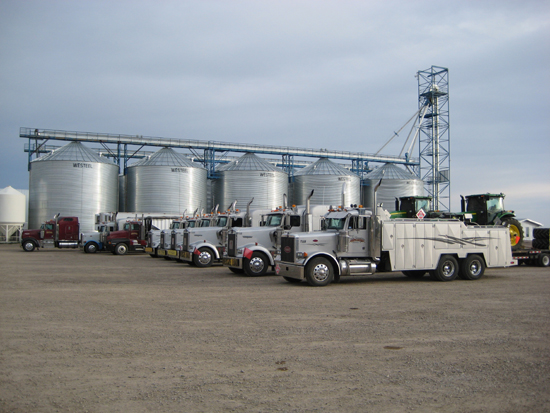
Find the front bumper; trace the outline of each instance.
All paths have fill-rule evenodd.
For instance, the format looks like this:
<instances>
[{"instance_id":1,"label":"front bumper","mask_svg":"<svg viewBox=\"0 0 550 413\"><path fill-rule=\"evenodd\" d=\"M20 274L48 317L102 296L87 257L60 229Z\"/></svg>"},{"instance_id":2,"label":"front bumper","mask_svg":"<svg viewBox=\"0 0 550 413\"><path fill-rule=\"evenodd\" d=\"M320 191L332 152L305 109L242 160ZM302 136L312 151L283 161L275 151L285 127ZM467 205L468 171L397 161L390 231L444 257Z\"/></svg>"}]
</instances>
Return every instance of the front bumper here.
<instances>
[{"instance_id":1,"label":"front bumper","mask_svg":"<svg viewBox=\"0 0 550 413\"><path fill-rule=\"evenodd\" d=\"M243 262L242 258L230 257L224 257L222 260L222 264L225 266L229 267L242 269L243 267Z\"/></svg>"},{"instance_id":2,"label":"front bumper","mask_svg":"<svg viewBox=\"0 0 550 413\"><path fill-rule=\"evenodd\" d=\"M275 264L275 270L276 274L285 277L301 280L305 280L304 270L304 266L295 264L277 261Z\"/></svg>"}]
</instances>

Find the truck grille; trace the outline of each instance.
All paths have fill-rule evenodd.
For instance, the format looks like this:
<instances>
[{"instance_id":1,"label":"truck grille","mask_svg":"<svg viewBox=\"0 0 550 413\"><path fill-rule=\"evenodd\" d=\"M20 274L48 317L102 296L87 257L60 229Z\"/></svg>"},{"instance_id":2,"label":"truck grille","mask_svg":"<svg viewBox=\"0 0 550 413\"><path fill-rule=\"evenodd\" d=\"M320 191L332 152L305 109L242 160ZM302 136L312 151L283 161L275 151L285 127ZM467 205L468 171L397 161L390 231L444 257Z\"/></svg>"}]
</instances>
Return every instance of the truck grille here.
<instances>
[{"instance_id":1,"label":"truck grille","mask_svg":"<svg viewBox=\"0 0 550 413\"><path fill-rule=\"evenodd\" d=\"M236 245L237 244L236 239L236 235L235 233L231 233L229 234L228 235L228 246L227 250L228 256L236 257Z\"/></svg>"},{"instance_id":2,"label":"truck grille","mask_svg":"<svg viewBox=\"0 0 550 413\"><path fill-rule=\"evenodd\" d=\"M174 231L172 231L171 236L171 249L174 250L176 249L176 235Z\"/></svg>"},{"instance_id":3,"label":"truck grille","mask_svg":"<svg viewBox=\"0 0 550 413\"><path fill-rule=\"evenodd\" d=\"M183 235L183 243L182 247L183 251L187 251L188 250L189 242L189 234L188 232L184 232Z\"/></svg>"},{"instance_id":4,"label":"truck grille","mask_svg":"<svg viewBox=\"0 0 550 413\"><path fill-rule=\"evenodd\" d=\"M284 262L294 262L295 252L295 237L283 236L281 239L281 260Z\"/></svg>"}]
</instances>

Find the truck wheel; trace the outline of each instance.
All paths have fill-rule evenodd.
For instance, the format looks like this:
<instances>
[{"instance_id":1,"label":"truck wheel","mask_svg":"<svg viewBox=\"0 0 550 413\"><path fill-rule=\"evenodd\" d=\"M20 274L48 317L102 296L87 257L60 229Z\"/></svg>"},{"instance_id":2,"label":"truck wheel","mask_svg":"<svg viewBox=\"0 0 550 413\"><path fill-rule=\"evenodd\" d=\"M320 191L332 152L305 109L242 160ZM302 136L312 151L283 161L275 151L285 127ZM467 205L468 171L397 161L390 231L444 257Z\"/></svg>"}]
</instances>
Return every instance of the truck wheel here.
<instances>
[{"instance_id":1,"label":"truck wheel","mask_svg":"<svg viewBox=\"0 0 550 413\"><path fill-rule=\"evenodd\" d=\"M325 286L332 282L334 278L334 271L332 266L330 262L326 259L322 257L312 259L306 266L305 271L305 276L308 283L312 286Z\"/></svg>"},{"instance_id":2,"label":"truck wheel","mask_svg":"<svg viewBox=\"0 0 550 413\"><path fill-rule=\"evenodd\" d=\"M87 253L95 253L98 251L99 247L95 242L89 242L85 245L84 250Z\"/></svg>"},{"instance_id":3,"label":"truck wheel","mask_svg":"<svg viewBox=\"0 0 550 413\"><path fill-rule=\"evenodd\" d=\"M30 252L34 251L35 247L36 247L33 241L28 240L24 240L26 241L23 241L22 246L25 252Z\"/></svg>"},{"instance_id":4,"label":"truck wheel","mask_svg":"<svg viewBox=\"0 0 550 413\"><path fill-rule=\"evenodd\" d=\"M441 281L451 281L455 279L458 275L459 271L458 264L457 260L451 255L444 255L440 257L440 259L437 268L434 270L430 271L430 274L433 279Z\"/></svg>"},{"instance_id":5,"label":"truck wheel","mask_svg":"<svg viewBox=\"0 0 550 413\"><path fill-rule=\"evenodd\" d=\"M538 257L537 261L537 265L541 267L549 267L550 265L550 255L546 253L541 253Z\"/></svg>"},{"instance_id":6,"label":"truck wheel","mask_svg":"<svg viewBox=\"0 0 550 413\"><path fill-rule=\"evenodd\" d=\"M230 271L236 274L242 274L244 273L244 269L232 267L228 267Z\"/></svg>"},{"instance_id":7,"label":"truck wheel","mask_svg":"<svg viewBox=\"0 0 550 413\"><path fill-rule=\"evenodd\" d=\"M485 268L485 264L482 258L478 255L470 255L461 261L459 275L460 278L466 280L477 280L481 278L484 274Z\"/></svg>"},{"instance_id":8,"label":"truck wheel","mask_svg":"<svg viewBox=\"0 0 550 413\"><path fill-rule=\"evenodd\" d=\"M128 251L128 246L124 243L120 243L115 246L115 248L114 253L117 255L125 255Z\"/></svg>"},{"instance_id":9,"label":"truck wheel","mask_svg":"<svg viewBox=\"0 0 550 413\"><path fill-rule=\"evenodd\" d=\"M512 250L516 250L521 248L523 241L523 231L522 226L520 222L513 218L508 218L503 221L503 224L509 227L510 234L510 238Z\"/></svg>"},{"instance_id":10,"label":"truck wheel","mask_svg":"<svg viewBox=\"0 0 550 413\"><path fill-rule=\"evenodd\" d=\"M249 276L262 276L266 274L269 268L270 263L264 253L258 252L253 252L253 253L250 259L245 259L243 265L245 273Z\"/></svg>"},{"instance_id":11,"label":"truck wheel","mask_svg":"<svg viewBox=\"0 0 550 413\"><path fill-rule=\"evenodd\" d=\"M212 252L209 248L205 247L203 247L198 250L200 254L193 254L193 260L194 264L198 267L204 268L205 267L209 267L212 265L213 257L214 257Z\"/></svg>"},{"instance_id":12,"label":"truck wheel","mask_svg":"<svg viewBox=\"0 0 550 413\"><path fill-rule=\"evenodd\" d=\"M152 258L159 258L158 253L158 249L156 248L153 249L154 252L149 254Z\"/></svg>"},{"instance_id":13,"label":"truck wheel","mask_svg":"<svg viewBox=\"0 0 550 413\"><path fill-rule=\"evenodd\" d=\"M424 270L409 270L405 271L402 271L403 274L409 278L414 279L420 279L424 277L426 273L426 271Z\"/></svg>"}]
</instances>

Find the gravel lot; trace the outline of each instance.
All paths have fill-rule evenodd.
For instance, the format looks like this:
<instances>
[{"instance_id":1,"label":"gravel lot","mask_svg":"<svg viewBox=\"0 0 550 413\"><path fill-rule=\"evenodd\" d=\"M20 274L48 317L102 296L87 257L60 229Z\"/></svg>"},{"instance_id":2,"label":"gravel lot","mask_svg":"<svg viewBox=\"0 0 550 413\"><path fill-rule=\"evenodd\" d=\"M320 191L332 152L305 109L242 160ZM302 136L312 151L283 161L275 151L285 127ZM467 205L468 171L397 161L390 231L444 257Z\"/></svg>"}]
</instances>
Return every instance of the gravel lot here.
<instances>
[{"instance_id":1,"label":"gravel lot","mask_svg":"<svg viewBox=\"0 0 550 413\"><path fill-rule=\"evenodd\" d=\"M115 256L109 253L86 254L73 250L42 250L27 254L17 245L0 245L0 334L0 412L452 412L550 412L550 268L521 267L490 271L479 281L434 282L427 279L416 281L397 274L344 278L341 283L322 288L290 284L274 274L258 278L235 275L222 267L202 269L142 254Z\"/></svg>"}]
</instances>

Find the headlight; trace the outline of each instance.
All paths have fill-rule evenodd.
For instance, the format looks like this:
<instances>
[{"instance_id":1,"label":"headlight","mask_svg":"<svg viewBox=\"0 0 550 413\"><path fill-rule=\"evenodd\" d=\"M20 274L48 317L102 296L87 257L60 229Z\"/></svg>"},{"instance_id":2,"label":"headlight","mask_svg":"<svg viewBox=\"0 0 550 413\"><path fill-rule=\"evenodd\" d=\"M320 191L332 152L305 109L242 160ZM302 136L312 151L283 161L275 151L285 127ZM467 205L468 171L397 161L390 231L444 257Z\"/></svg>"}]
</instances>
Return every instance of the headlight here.
<instances>
[{"instance_id":1,"label":"headlight","mask_svg":"<svg viewBox=\"0 0 550 413\"><path fill-rule=\"evenodd\" d=\"M243 253L243 248L239 248L238 250L237 248L236 254L238 255L242 255Z\"/></svg>"},{"instance_id":2,"label":"headlight","mask_svg":"<svg viewBox=\"0 0 550 413\"><path fill-rule=\"evenodd\" d=\"M296 255L296 257L301 259L303 258L307 258L308 255L307 252L297 252Z\"/></svg>"}]
</instances>

